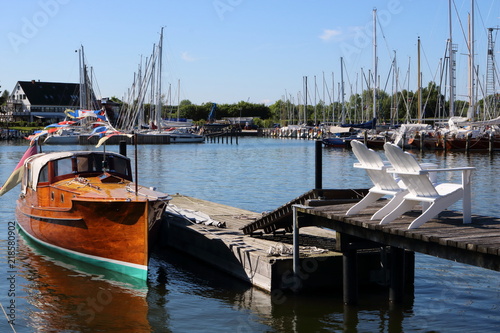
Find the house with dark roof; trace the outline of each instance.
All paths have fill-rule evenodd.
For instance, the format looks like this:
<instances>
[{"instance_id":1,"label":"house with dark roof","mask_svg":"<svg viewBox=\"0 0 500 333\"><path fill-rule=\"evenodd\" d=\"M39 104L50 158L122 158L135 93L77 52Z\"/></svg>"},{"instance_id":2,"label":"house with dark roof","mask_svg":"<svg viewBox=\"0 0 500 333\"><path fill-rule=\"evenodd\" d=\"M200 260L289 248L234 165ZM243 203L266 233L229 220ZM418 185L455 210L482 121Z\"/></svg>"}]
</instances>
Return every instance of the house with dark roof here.
<instances>
[{"instance_id":1,"label":"house with dark roof","mask_svg":"<svg viewBox=\"0 0 500 333\"><path fill-rule=\"evenodd\" d=\"M64 119L66 116L64 112L67 109L75 110L80 108L80 84L72 83L42 82L33 80L31 81L18 81L7 102L8 109L15 120L25 120L31 122L38 120L46 122L56 122Z\"/></svg>"}]
</instances>

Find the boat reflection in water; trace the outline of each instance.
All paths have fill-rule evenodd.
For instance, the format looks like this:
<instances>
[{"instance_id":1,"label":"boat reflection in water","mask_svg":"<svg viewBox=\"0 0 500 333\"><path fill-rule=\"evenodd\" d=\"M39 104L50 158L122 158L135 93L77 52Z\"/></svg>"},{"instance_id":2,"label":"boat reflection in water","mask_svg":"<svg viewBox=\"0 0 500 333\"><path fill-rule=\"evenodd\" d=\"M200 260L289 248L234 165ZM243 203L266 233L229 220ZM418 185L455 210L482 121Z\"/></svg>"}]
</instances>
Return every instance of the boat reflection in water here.
<instances>
[{"instance_id":1,"label":"boat reflection in water","mask_svg":"<svg viewBox=\"0 0 500 333\"><path fill-rule=\"evenodd\" d=\"M22 233L18 243L18 249L20 266L17 272L17 277L26 280L22 286L26 293L25 298L27 303L22 312L18 314L19 324L28 326L31 331L50 332L77 331L86 328L90 331L109 331L110 326L119 331L147 332L152 331L147 318L148 307L147 302L147 286L144 280L74 260L64 255L59 254L39 245Z\"/></svg>"}]
</instances>

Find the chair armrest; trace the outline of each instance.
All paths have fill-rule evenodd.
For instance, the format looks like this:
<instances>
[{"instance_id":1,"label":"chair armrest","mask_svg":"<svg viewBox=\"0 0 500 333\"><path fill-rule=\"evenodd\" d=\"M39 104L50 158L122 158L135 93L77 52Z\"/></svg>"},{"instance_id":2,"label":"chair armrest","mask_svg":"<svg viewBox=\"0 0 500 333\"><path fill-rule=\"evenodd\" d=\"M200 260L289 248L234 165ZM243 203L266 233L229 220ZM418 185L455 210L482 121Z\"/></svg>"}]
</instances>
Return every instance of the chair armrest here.
<instances>
[{"instance_id":1,"label":"chair armrest","mask_svg":"<svg viewBox=\"0 0 500 333\"><path fill-rule=\"evenodd\" d=\"M390 165L385 165L381 167L367 167L363 165L360 163L354 163L353 166L354 168L358 168L368 170L375 170L379 171L387 169L389 166Z\"/></svg>"},{"instance_id":2,"label":"chair armrest","mask_svg":"<svg viewBox=\"0 0 500 333\"><path fill-rule=\"evenodd\" d=\"M460 171L473 170L477 169L474 167L457 167L453 168L443 168L427 169L423 169L421 173L435 172L439 172L456 171Z\"/></svg>"},{"instance_id":3,"label":"chair armrest","mask_svg":"<svg viewBox=\"0 0 500 333\"><path fill-rule=\"evenodd\" d=\"M419 175L426 174L430 172L438 172L459 171L474 170L477 168L473 167L458 167L456 168L446 168L426 169L422 169L417 171L409 172L405 172L397 171L396 169L392 168L387 169L387 172L391 173L402 174L415 175Z\"/></svg>"}]
</instances>

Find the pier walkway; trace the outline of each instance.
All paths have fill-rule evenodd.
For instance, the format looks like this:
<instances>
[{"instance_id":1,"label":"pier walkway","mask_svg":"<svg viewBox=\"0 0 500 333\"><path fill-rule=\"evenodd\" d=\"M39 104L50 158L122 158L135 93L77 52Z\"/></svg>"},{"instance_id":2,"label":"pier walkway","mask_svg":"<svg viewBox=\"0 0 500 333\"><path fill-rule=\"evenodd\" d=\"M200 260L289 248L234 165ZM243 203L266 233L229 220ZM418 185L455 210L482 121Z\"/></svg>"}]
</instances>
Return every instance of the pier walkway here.
<instances>
[{"instance_id":1,"label":"pier walkway","mask_svg":"<svg viewBox=\"0 0 500 333\"><path fill-rule=\"evenodd\" d=\"M357 304L358 287L375 284L389 287L389 300L400 303L403 299L405 287L413 285L414 269L414 252L421 253L497 271L500 271L500 218L473 215L471 224L463 224L461 212L446 211L418 228L408 230L408 225L420 212L414 211L406 214L387 225L379 225L377 221L371 221L370 216L385 204L383 199L355 216L345 216L346 211L361 197L366 190L312 190L280 207L271 213L262 214L181 195L174 195L171 202L173 210L165 214L162 233L163 243L193 256L232 275L270 292L277 290L289 290L296 291L310 288L343 287L344 303ZM197 216L207 217L211 222L193 223ZM184 216L181 211L188 212Z\"/></svg>"},{"instance_id":2,"label":"pier walkway","mask_svg":"<svg viewBox=\"0 0 500 333\"><path fill-rule=\"evenodd\" d=\"M301 206L296 209L302 216L299 220L299 227L312 225L330 228L338 232L369 241L405 249L459 262L493 270L500 271L500 218L473 215L471 224L463 224L461 212L449 211L442 212L439 217L434 219L415 229L407 229L410 222L419 215L418 211L410 212L406 214L387 225L379 225L379 221L370 220L371 216L386 203L382 200L354 216L345 216L346 212L353 204L326 205L313 207ZM262 218L242 229L248 233L253 232L271 230L273 223ZM289 230L293 224L289 219L288 223L280 223L284 230ZM336 250L343 251L339 246Z\"/></svg>"},{"instance_id":3,"label":"pier walkway","mask_svg":"<svg viewBox=\"0 0 500 333\"><path fill-rule=\"evenodd\" d=\"M161 240L162 244L178 250L251 284L269 292L291 290L295 291L321 288L342 289L342 253L335 251L336 232L312 226L301 229L299 240L299 250L302 263L300 277L294 272L292 246L293 241L290 233L279 232L268 234L260 234L246 235L242 230L247 225L253 223L261 218L262 214L182 195L172 195L169 209L163 216ZM363 264L359 272L362 286L376 283L387 284L383 277L385 275L380 266L380 255L378 251L368 251L358 258ZM276 220L285 223L292 222L291 210ZM314 200L315 192L308 192L304 197ZM303 198L299 198L291 202L302 202ZM202 222L203 217L209 220ZM288 204L283 209L288 210ZM194 223L197 218L200 223ZM342 199L337 202L346 202ZM331 204L336 199L331 199Z\"/></svg>"}]
</instances>

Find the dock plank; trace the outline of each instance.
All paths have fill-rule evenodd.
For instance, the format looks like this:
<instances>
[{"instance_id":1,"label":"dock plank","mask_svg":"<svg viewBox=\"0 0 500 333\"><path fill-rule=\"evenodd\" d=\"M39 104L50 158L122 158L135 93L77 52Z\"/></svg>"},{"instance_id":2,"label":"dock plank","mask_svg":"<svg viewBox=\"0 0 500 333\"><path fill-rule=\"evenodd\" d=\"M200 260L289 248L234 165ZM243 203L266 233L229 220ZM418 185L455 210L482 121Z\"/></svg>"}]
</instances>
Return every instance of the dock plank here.
<instances>
[{"instance_id":1,"label":"dock plank","mask_svg":"<svg viewBox=\"0 0 500 333\"><path fill-rule=\"evenodd\" d=\"M271 248L279 245L291 248L290 244L285 244L289 239L277 237L254 237L244 234L241 229L246 225L260 218L263 214L221 204L186 196L179 194L174 194L170 203L179 211L186 210L201 212L209 216L216 221L225 223L225 228L220 228L210 225L198 224L170 216L164 217L164 225L168 226L161 238L169 245L196 257L260 288L269 291L281 286L283 274L290 274L292 265L292 255L285 253L279 256L271 256L269 252ZM334 241L336 232L321 229L316 227L309 227L301 230L300 246L300 257L319 258L341 258L341 254L326 248L317 253L310 253L307 249L312 237L314 244L320 244L322 239L327 238ZM332 283L335 279L328 279L318 271L318 277L303 283L315 283L319 279L323 279L325 284Z\"/></svg>"},{"instance_id":2,"label":"dock plank","mask_svg":"<svg viewBox=\"0 0 500 333\"><path fill-rule=\"evenodd\" d=\"M374 241L436 256L475 265L486 268L500 271L500 223L499 218L474 215L470 224L463 224L462 213L455 211L445 211L435 218L416 229L408 229L409 224L421 213L417 210L411 211L387 225L379 225L377 221L370 221L372 214L384 205L386 201L380 201L361 213L353 216L344 216L352 204L344 204L332 206L308 207L299 210L306 216L320 217L322 226L329 226L335 230L343 232Z\"/></svg>"}]
</instances>

